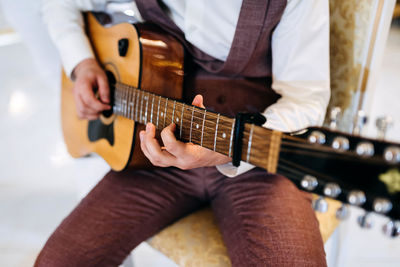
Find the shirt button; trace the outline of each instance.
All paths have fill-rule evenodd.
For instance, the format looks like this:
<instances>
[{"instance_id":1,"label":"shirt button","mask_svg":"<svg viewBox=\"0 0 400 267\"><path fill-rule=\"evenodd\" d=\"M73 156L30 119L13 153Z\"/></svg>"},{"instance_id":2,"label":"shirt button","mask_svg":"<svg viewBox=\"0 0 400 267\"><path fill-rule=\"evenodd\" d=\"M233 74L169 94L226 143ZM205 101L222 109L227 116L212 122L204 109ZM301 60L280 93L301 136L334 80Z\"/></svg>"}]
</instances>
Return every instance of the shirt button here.
<instances>
[{"instance_id":1,"label":"shirt button","mask_svg":"<svg viewBox=\"0 0 400 267\"><path fill-rule=\"evenodd\" d=\"M226 103L226 97L223 95L221 95L217 97L217 103L222 104Z\"/></svg>"}]
</instances>

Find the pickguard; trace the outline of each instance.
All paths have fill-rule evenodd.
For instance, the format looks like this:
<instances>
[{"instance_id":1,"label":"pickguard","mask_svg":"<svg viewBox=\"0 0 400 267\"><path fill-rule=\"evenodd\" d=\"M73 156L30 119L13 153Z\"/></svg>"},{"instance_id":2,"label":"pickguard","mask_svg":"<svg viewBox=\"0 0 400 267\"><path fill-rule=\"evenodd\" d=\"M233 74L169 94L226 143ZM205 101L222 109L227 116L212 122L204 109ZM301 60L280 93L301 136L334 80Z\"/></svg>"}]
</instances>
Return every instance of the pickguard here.
<instances>
[{"instance_id":1,"label":"pickguard","mask_svg":"<svg viewBox=\"0 0 400 267\"><path fill-rule=\"evenodd\" d=\"M111 146L115 145L114 144L114 121L109 124L105 124L104 125L100 118L96 120L93 120L89 121L88 126L88 136L90 141L93 142L97 141L101 139L106 139Z\"/></svg>"}]
</instances>

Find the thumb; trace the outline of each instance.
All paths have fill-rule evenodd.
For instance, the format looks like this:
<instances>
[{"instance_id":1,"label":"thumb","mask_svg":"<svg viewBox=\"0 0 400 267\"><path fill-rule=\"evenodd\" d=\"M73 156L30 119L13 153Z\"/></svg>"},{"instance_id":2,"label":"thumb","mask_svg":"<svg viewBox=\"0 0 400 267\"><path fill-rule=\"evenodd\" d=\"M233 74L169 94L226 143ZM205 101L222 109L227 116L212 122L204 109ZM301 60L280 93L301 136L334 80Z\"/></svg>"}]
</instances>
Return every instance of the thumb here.
<instances>
[{"instance_id":1,"label":"thumb","mask_svg":"<svg viewBox=\"0 0 400 267\"><path fill-rule=\"evenodd\" d=\"M192 102L192 105L203 108L205 108L204 104L203 103L203 99L202 95L196 95Z\"/></svg>"},{"instance_id":2,"label":"thumb","mask_svg":"<svg viewBox=\"0 0 400 267\"><path fill-rule=\"evenodd\" d=\"M97 78L97 83L101 101L104 103L110 103L110 91L107 78L105 75L98 75Z\"/></svg>"}]
</instances>

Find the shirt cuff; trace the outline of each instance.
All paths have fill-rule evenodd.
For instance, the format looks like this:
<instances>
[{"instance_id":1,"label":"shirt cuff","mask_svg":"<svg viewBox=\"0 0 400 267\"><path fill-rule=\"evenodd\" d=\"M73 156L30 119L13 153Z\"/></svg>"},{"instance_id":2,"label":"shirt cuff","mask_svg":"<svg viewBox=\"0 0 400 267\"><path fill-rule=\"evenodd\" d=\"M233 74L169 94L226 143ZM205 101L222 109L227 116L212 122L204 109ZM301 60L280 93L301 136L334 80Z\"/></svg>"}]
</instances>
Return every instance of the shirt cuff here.
<instances>
[{"instance_id":1,"label":"shirt cuff","mask_svg":"<svg viewBox=\"0 0 400 267\"><path fill-rule=\"evenodd\" d=\"M79 33L70 33L58 42L58 46L61 57L62 62L65 71L69 78L71 76L72 72L79 63L85 59L90 58L95 58L95 57L88 39L85 34Z\"/></svg>"},{"instance_id":2,"label":"shirt cuff","mask_svg":"<svg viewBox=\"0 0 400 267\"><path fill-rule=\"evenodd\" d=\"M216 167L219 172L228 177L233 178L250 170L254 168L255 166L246 162L242 161L241 162L239 167L237 167L233 166L232 162L227 163L222 165L217 165Z\"/></svg>"}]
</instances>

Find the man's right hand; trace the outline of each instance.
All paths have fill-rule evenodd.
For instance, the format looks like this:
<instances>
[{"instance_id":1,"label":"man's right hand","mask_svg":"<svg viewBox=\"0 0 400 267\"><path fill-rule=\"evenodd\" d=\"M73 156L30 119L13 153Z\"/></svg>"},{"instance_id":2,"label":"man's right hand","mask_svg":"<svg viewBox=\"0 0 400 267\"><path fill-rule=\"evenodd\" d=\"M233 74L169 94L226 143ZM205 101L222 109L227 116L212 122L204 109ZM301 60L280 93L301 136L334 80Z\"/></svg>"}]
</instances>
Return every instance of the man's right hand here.
<instances>
[{"instance_id":1,"label":"man's right hand","mask_svg":"<svg viewBox=\"0 0 400 267\"><path fill-rule=\"evenodd\" d=\"M84 119L93 120L98 118L102 111L111 109L110 102L110 91L106 74L95 59L85 59L78 64L74 69L72 76L74 77L75 82L73 90L73 93L79 118ZM99 98L95 97L94 88L98 89Z\"/></svg>"}]
</instances>

